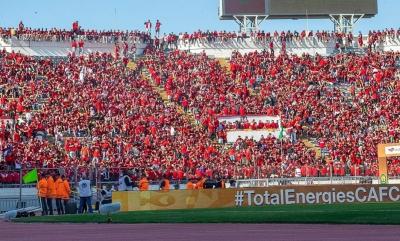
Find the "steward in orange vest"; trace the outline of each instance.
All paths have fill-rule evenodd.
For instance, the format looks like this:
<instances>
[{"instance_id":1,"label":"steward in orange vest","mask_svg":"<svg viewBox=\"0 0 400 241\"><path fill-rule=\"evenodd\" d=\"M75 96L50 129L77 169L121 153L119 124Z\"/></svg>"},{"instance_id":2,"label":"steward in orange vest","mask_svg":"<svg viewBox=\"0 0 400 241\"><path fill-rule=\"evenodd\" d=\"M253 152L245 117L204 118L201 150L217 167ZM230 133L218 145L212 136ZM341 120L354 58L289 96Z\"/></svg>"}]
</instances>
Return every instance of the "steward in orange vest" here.
<instances>
[{"instance_id":1,"label":"steward in orange vest","mask_svg":"<svg viewBox=\"0 0 400 241\"><path fill-rule=\"evenodd\" d=\"M143 174L141 180L139 182L139 190L142 191L147 191L149 188L149 182L145 174Z\"/></svg>"},{"instance_id":2,"label":"steward in orange vest","mask_svg":"<svg viewBox=\"0 0 400 241\"><path fill-rule=\"evenodd\" d=\"M196 187L196 189L203 189L204 187L204 185L207 180L207 178L203 177L205 178L203 178L197 182Z\"/></svg>"},{"instance_id":3,"label":"steward in orange vest","mask_svg":"<svg viewBox=\"0 0 400 241\"><path fill-rule=\"evenodd\" d=\"M188 190L192 190L196 189L196 184L191 181L193 180L189 180L186 185L186 189Z\"/></svg>"},{"instance_id":4,"label":"steward in orange vest","mask_svg":"<svg viewBox=\"0 0 400 241\"><path fill-rule=\"evenodd\" d=\"M69 197L70 193L70 189L68 181L66 180L64 175L60 177L60 175L56 175L57 177L55 184L56 194L56 201L57 211L59 215L65 214L66 207ZM64 201L64 203L61 202Z\"/></svg>"},{"instance_id":5,"label":"steward in orange vest","mask_svg":"<svg viewBox=\"0 0 400 241\"><path fill-rule=\"evenodd\" d=\"M45 174L42 173L40 176L40 179L38 183L37 184L38 196L40 200L42 208L42 216L47 215L48 213L48 211L46 201L47 192L48 186Z\"/></svg>"},{"instance_id":6,"label":"steward in orange vest","mask_svg":"<svg viewBox=\"0 0 400 241\"><path fill-rule=\"evenodd\" d=\"M56 198L56 192L55 183L53 178L49 173L47 176L47 192L46 199L49 212L50 215L53 215L53 199Z\"/></svg>"}]
</instances>

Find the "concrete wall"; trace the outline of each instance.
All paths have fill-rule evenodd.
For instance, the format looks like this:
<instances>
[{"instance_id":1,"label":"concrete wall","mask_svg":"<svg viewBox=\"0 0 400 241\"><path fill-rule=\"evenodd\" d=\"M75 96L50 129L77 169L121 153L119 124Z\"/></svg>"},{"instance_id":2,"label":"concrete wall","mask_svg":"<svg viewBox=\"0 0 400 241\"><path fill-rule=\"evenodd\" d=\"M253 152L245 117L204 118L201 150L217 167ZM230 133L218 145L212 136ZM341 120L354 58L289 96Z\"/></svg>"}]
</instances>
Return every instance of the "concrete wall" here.
<instances>
[{"instance_id":1,"label":"concrete wall","mask_svg":"<svg viewBox=\"0 0 400 241\"><path fill-rule=\"evenodd\" d=\"M71 43L68 41L55 42L49 41L29 41L17 40L16 37L8 40L0 39L0 49L5 48L8 53L12 51L21 53L26 55L33 56L65 57L72 52ZM87 54L95 52L106 53L114 53L114 43L103 43L85 42L83 54ZM143 43L139 43L137 46L137 55L142 55L143 51L146 46L147 45Z\"/></svg>"},{"instance_id":2,"label":"concrete wall","mask_svg":"<svg viewBox=\"0 0 400 241\"><path fill-rule=\"evenodd\" d=\"M238 51L243 54L246 53L257 51L269 50L269 42L257 42L250 39L246 39L244 40L230 40L223 42L204 43L200 41L190 44L187 42L179 41L178 48L182 50L189 50L190 52L198 54L204 51L207 55L212 56L218 58L230 58L233 51ZM331 41L332 42L321 42L314 39L305 39L307 40L290 43L288 42L286 46L286 52L289 54L294 54L301 55L305 53L312 55L318 54L324 56L331 55L334 51L335 43ZM280 41L274 41L274 51L276 56L281 52L282 48Z\"/></svg>"},{"instance_id":3,"label":"concrete wall","mask_svg":"<svg viewBox=\"0 0 400 241\"><path fill-rule=\"evenodd\" d=\"M230 58L233 51L238 51L242 54L257 51L269 50L269 42L258 42L249 38L244 40L228 40L223 42L217 41L209 43L198 41L191 43L187 41L179 40L178 49L183 50L187 50L198 55L204 51L207 55L218 58ZM0 38L0 49L4 48L9 52L13 51L32 56L40 56L61 57L66 56L72 51L69 41L60 42L42 41L24 41L14 38L6 41ZM291 54L301 55L305 53L312 55L318 54L324 56L332 55L335 51L335 41L323 42L312 38L299 41L288 42L286 48L286 53ZM84 54L95 52L114 52L114 44L110 43L97 43L85 42ZM396 38L387 38L384 42L377 45L378 50L389 51L400 51L400 40ZM274 40L274 49L276 56L281 52L282 48L280 41ZM141 43L137 45L137 56L142 54L146 44ZM367 39L365 36L364 43L367 44ZM356 48L357 46L352 46Z\"/></svg>"}]
</instances>

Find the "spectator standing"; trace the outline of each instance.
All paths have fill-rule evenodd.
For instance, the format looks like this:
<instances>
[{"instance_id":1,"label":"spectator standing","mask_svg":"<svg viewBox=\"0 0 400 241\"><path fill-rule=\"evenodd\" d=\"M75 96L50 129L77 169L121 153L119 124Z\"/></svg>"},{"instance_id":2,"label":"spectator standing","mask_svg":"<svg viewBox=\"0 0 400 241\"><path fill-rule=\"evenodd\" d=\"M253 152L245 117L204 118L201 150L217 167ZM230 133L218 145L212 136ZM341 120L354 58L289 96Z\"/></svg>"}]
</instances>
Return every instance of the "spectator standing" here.
<instances>
[{"instance_id":1,"label":"spectator standing","mask_svg":"<svg viewBox=\"0 0 400 241\"><path fill-rule=\"evenodd\" d=\"M78 44L76 40L74 40L71 42L71 46L73 55L77 54L76 53L76 49L77 51Z\"/></svg>"},{"instance_id":2,"label":"spectator standing","mask_svg":"<svg viewBox=\"0 0 400 241\"><path fill-rule=\"evenodd\" d=\"M171 190L170 189L170 182L167 176L167 175L164 174L163 177L163 179L161 183L160 184L160 190L167 191Z\"/></svg>"},{"instance_id":3,"label":"spectator standing","mask_svg":"<svg viewBox=\"0 0 400 241\"><path fill-rule=\"evenodd\" d=\"M20 21L19 24L19 31L23 31L24 29L24 25L22 21Z\"/></svg>"},{"instance_id":4,"label":"spectator standing","mask_svg":"<svg viewBox=\"0 0 400 241\"><path fill-rule=\"evenodd\" d=\"M155 32L157 37L159 37L160 32L161 22L157 19L155 26Z\"/></svg>"},{"instance_id":5,"label":"spectator standing","mask_svg":"<svg viewBox=\"0 0 400 241\"><path fill-rule=\"evenodd\" d=\"M269 44L269 47L271 55L274 55L274 44L272 40L271 40Z\"/></svg>"},{"instance_id":6,"label":"spectator standing","mask_svg":"<svg viewBox=\"0 0 400 241\"><path fill-rule=\"evenodd\" d=\"M151 32L152 24L150 20L149 20L144 23L146 31L147 34L150 35L151 35Z\"/></svg>"},{"instance_id":7,"label":"spectator standing","mask_svg":"<svg viewBox=\"0 0 400 241\"><path fill-rule=\"evenodd\" d=\"M119 59L120 55L120 47L118 43L115 43L114 51L115 57L114 55L115 59Z\"/></svg>"},{"instance_id":8,"label":"spectator standing","mask_svg":"<svg viewBox=\"0 0 400 241\"><path fill-rule=\"evenodd\" d=\"M53 215L53 200L56 196L56 193L55 182L52 175L50 174L48 174L47 177L47 194L46 198L47 204L49 210L49 214L52 215Z\"/></svg>"},{"instance_id":9,"label":"spectator standing","mask_svg":"<svg viewBox=\"0 0 400 241\"><path fill-rule=\"evenodd\" d=\"M127 42L125 40L123 43L123 56L126 57L128 56L128 51L129 47Z\"/></svg>"},{"instance_id":10,"label":"spectator standing","mask_svg":"<svg viewBox=\"0 0 400 241\"><path fill-rule=\"evenodd\" d=\"M83 213L83 208L86 204L88 206L89 212L89 213L93 213L93 210L91 201L92 196L91 189L90 180L85 176L87 175L83 175L82 178L82 179L78 184L78 191L80 199L79 212L79 213Z\"/></svg>"},{"instance_id":11,"label":"spectator standing","mask_svg":"<svg viewBox=\"0 0 400 241\"><path fill-rule=\"evenodd\" d=\"M72 26L72 30L74 34L78 34L79 32L79 25L78 21L74 21L76 22L73 22Z\"/></svg>"},{"instance_id":12,"label":"spectator standing","mask_svg":"<svg viewBox=\"0 0 400 241\"><path fill-rule=\"evenodd\" d=\"M131 55L133 55L133 60L136 61L136 51L137 53L136 43L133 43L131 47Z\"/></svg>"},{"instance_id":13,"label":"spectator standing","mask_svg":"<svg viewBox=\"0 0 400 241\"><path fill-rule=\"evenodd\" d=\"M363 38L361 31L358 36L358 46L359 48L363 48L363 43L364 45Z\"/></svg>"},{"instance_id":14,"label":"spectator standing","mask_svg":"<svg viewBox=\"0 0 400 241\"><path fill-rule=\"evenodd\" d=\"M108 204L112 203L112 189L111 185L108 184L106 187L101 190L101 205Z\"/></svg>"},{"instance_id":15,"label":"spectator standing","mask_svg":"<svg viewBox=\"0 0 400 241\"><path fill-rule=\"evenodd\" d=\"M130 177L128 176L126 171L124 169L124 171L120 173L119 183L118 190L119 191L132 191L133 189L133 184Z\"/></svg>"},{"instance_id":16,"label":"spectator standing","mask_svg":"<svg viewBox=\"0 0 400 241\"><path fill-rule=\"evenodd\" d=\"M78 53L79 55L83 54L84 44L83 38L82 40L81 38L78 42Z\"/></svg>"}]
</instances>

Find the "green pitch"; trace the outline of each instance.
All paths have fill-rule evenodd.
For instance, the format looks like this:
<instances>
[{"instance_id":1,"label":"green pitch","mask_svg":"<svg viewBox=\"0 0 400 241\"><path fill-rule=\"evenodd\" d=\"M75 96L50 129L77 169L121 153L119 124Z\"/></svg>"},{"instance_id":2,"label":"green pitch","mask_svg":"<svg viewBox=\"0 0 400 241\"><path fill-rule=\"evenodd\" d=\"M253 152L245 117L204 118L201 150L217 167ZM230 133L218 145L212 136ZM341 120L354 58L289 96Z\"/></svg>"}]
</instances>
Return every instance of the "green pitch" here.
<instances>
[{"instance_id":1,"label":"green pitch","mask_svg":"<svg viewBox=\"0 0 400 241\"><path fill-rule=\"evenodd\" d=\"M400 202L395 203L385 203L318 205L296 205L234 208L214 209L171 210L165 211L148 211L122 212L111 216L113 223L320 223L343 224L400 224ZM40 222L53 223L57 222L68 223L103 223L107 222L107 216L96 214L74 215L56 216L34 217L26 218L15 220L18 222Z\"/></svg>"}]
</instances>

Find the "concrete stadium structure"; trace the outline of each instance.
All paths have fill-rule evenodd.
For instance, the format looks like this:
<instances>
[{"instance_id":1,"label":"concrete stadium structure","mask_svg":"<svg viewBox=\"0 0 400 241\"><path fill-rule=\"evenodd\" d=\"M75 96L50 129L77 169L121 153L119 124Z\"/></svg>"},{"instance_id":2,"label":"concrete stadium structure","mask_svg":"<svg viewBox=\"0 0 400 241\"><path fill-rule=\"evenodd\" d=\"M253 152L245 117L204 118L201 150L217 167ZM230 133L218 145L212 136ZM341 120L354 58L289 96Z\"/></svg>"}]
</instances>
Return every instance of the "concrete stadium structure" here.
<instances>
[{"instance_id":1,"label":"concrete stadium structure","mask_svg":"<svg viewBox=\"0 0 400 241\"><path fill-rule=\"evenodd\" d=\"M240 40L232 39L222 42L205 42L197 41L193 43L188 43L178 40L178 50L185 50L195 54L203 53L204 52L209 56L217 58L224 58L229 59L233 51L238 51L243 54L256 51L260 52L268 49L268 43L259 42L251 38ZM41 41L25 41L14 38L6 40L0 38L0 49L4 49L8 52L18 52L28 56L45 57L66 57L72 50L68 41L59 42ZM301 55L304 53L311 55L317 55L328 56L338 51L335 47L336 42L332 40L328 42L322 42L312 38L308 38L301 41L288 42L286 46L286 53ZM86 42L83 54L98 52L102 52L113 53L114 49L114 44L110 43L96 43ZM378 44L376 48L381 51L400 51L400 39L387 37L385 41ZM282 43L278 40L274 40L275 53L278 55L282 49ZM137 45L137 55L141 55L147 44L141 43ZM359 52L364 50L355 44L354 46L349 46L348 50ZM364 41L367 42L369 36L363 36Z\"/></svg>"}]
</instances>

